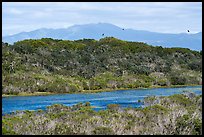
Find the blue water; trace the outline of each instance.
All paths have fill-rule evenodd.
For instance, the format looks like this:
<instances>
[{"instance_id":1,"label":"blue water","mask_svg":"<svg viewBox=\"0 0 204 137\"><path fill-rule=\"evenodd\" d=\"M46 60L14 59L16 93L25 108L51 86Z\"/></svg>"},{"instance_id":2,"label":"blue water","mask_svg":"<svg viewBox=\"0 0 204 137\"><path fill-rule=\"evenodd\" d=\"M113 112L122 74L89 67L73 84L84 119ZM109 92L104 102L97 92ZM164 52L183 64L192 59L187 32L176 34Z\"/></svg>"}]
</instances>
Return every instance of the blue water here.
<instances>
[{"instance_id":1,"label":"blue water","mask_svg":"<svg viewBox=\"0 0 204 137\"><path fill-rule=\"evenodd\" d=\"M138 103L138 100L143 100L145 97L154 95L155 96L167 96L175 94L179 94L183 92L185 90L193 91L197 94L202 94L202 86L187 86L189 87L171 88L160 88L148 89L126 90L120 90L109 92L92 93L86 94L59 94L44 96L22 96L6 97L2 98L2 115L6 114L7 113L15 112L17 110L33 110L42 109L44 110L47 106L58 103L59 104L63 104L67 106L70 106L76 104L80 102L84 103L85 102L90 102L91 106L95 106L94 110L97 110L106 109L108 104L118 104L122 107L138 107L142 106L142 103Z\"/></svg>"}]
</instances>

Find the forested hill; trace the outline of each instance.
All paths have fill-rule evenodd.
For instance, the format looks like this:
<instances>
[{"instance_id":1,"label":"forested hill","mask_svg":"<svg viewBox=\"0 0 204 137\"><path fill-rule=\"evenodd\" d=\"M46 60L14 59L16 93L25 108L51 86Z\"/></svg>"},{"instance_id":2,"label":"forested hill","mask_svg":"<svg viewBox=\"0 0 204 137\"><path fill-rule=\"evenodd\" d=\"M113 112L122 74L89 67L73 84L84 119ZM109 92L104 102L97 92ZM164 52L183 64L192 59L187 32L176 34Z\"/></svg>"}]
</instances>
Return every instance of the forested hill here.
<instances>
[{"instance_id":1,"label":"forested hill","mask_svg":"<svg viewBox=\"0 0 204 137\"><path fill-rule=\"evenodd\" d=\"M111 37L107 37L97 41L93 39L85 39L72 41L66 40L56 40L49 38L44 38L36 40L27 40L19 41L11 45L2 42L2 60L3 94L17 94L21 92L43 92L47 91L52 92L68 92L66 93L81 92L84 90L111 89L147 87L158 86L183 85L188 84L202 84L202 52L194 51L183 48L164 48L151 46L141 42L130 42L121 40Z\"/></svg>"}]
</instances>

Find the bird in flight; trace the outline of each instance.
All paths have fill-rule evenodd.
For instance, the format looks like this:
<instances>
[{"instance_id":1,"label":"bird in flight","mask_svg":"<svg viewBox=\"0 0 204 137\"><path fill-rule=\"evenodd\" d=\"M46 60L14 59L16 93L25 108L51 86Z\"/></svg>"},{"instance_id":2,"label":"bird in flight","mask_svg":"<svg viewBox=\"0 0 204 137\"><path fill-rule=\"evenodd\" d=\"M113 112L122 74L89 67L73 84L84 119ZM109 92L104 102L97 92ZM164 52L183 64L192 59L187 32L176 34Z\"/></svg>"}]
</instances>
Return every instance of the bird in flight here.
<instances>
[{"instance_id":1,"label":"bird in flight","mask_svg":"<svg viewBox=\"0 0 204 137\"><path fill-rule=\"evenodd\" d=\"M122 30L124 30L123 28Z\"/></svg>"},{"instance_id":2,"label":"bird in flight","mask_svg":"<svg viewBox=\"0 0 204 137\"><path fill-rule=\"evenodd\" d=\"M104 36L104 33L101 35Z\"/></svg>"},{"instance_id":3,"label":"bird in flight","mask_svg":"<svg viewBox=\"0 0 204 137\"><path fill-rule=\"evenodd\" d=\"M187 32L190 32L188 29Z\"/></svg>"}]
</instances>

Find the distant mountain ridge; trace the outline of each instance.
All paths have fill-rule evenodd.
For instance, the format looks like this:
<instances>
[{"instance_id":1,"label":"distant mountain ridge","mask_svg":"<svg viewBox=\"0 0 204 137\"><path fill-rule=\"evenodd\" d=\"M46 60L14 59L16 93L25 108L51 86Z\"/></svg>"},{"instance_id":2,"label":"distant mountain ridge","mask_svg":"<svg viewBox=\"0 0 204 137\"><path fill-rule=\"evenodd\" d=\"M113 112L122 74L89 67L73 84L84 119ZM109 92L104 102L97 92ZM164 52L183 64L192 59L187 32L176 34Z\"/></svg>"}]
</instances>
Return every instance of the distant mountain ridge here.
<instances>
[{"instance_id":1,"label":"distant mountain ridge","mask_svg":"<svg viewBox=\"0 0 204 137\"><path fill-rule=\"evenodd\" d=\"M190 34L184 33L176 34L162 33L152 32L141 30L126 29L107 23L98 23L96 24L92 24L76 25L66 28L55 29L51 29L43 28L28 32L23 32L16 34L8 36L3 37L3 42L7 42L11 44L17 41L28 39L52 38L55 39L72 40L76 40L85 38L94 39L98 40L104 37L109 37L111 36L120 39L128 41L137 41L144 42L151 45L155 46L170 47L177 47L188 48L192 50L202 50L202 32L201 32L194 34Z\"/></svg>"}]
</instances>

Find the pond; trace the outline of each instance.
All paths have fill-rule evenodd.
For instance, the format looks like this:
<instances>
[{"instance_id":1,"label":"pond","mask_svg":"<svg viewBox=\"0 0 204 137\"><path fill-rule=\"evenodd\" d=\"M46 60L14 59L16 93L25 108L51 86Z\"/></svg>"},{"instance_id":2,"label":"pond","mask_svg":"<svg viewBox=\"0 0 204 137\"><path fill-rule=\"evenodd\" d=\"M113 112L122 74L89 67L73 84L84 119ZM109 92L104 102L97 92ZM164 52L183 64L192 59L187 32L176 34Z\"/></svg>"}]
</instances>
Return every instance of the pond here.
<instances>
[{"instance_id":1,"label":"pond","mask_svg":"<svg viewBox=\"0 0 204 137\"><path fill-rule=\"evenodd\" d=\"M2 100L2 115L9 113L14 112L17 110L31 110L46 109L46 105L47 106L58 103L59 104L63 104L67 106L70 106L76 104L80 102L84 103L85 102L90 102L91 105L95 107L94 110L97 110L106 109L108 104L118 104L122 107L140 107L143 105L140 101L139 103L138 100L143 100L145 97L150 96L167 96L175 94L179 94L183 92L184 91L191 91L196 93L197 94L202 94L202 86L185 86L187 87L171 88L163 88L143 89L121 90L114 91L110 92L90 93L78 94L59 94L44 96L23 96L3 97Z\"/></svg>"}]
</instances>

